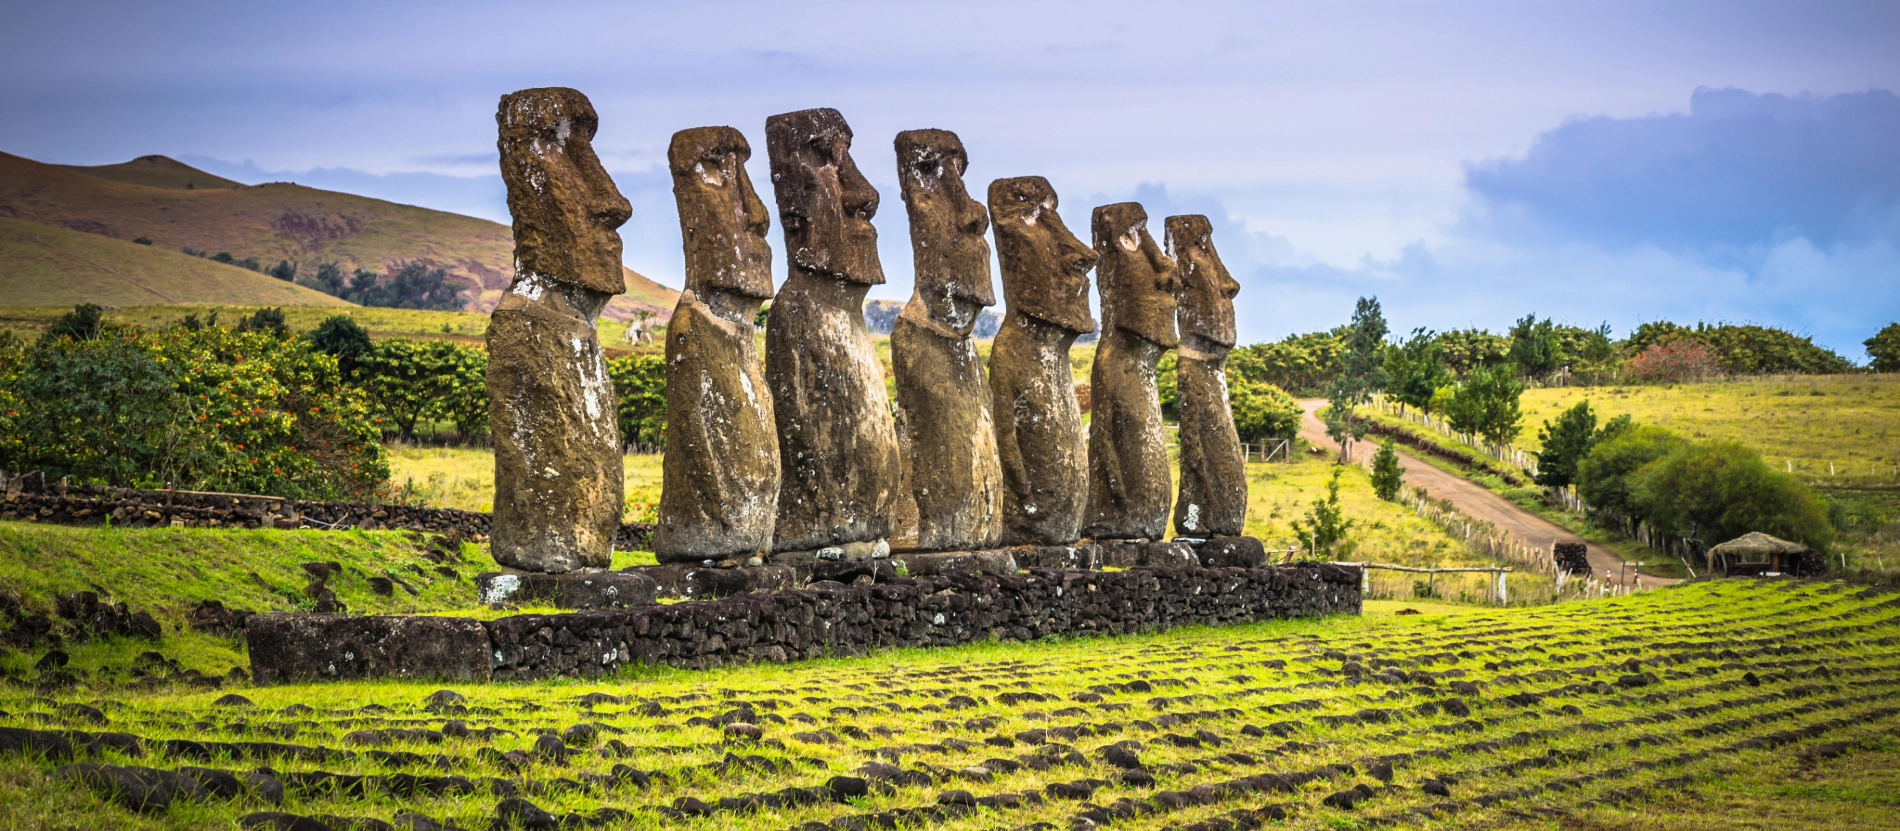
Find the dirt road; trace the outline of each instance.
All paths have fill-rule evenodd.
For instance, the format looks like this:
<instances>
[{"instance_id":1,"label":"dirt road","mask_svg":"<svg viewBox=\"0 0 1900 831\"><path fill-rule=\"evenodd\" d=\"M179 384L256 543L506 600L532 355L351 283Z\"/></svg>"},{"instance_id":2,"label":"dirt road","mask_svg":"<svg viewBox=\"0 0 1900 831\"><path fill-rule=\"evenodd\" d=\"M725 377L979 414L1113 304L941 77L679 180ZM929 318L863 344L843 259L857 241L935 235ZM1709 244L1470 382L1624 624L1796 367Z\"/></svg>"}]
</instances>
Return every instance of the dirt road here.
<instances>
[{"instance_id":1,"label":"dirt road","mask_svg":"<svg viewBox=\"0 0 1900 831\"><path fill-rule=\"evenodd\" d=\"M1460 477L1441 470L1414 456L1401 445L1398 453L1406 484L1448 501L1468 516L1491 523L1528 546L1548 550L1554 541L1584 541L1568 531L1520 507L1494 492ZM1637 574L1633 564L1628 564L1613 552L1597 544L1585 541L1589 563L1597 577L1613 585L1620 584L1627 572L1630 583L1640 587L1653 587L1675 583L1676 579ZM1330 438L1316 413L1328 403L1323 400L1301 400L1304 415L1299 436L1337 456L1339 444ZM1368 441L1353 444L1353 462L1368 465L1376 445Z\"/></svg>"}]
</instances>

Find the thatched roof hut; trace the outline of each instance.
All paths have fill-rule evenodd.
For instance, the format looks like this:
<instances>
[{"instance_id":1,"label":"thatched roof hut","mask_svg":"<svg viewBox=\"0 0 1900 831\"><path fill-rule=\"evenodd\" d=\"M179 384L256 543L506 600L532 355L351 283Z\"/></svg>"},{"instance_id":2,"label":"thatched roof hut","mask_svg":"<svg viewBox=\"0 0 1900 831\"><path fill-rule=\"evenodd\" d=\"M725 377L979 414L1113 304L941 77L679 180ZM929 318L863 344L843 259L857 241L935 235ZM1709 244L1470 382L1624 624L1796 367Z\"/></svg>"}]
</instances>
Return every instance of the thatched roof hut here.
<instances>
[{"instance_id":1,"label":"thatched roof hut","mask_svg":"<svg viewBox=\"0 0 1900 831\"><path fill-rule=\"evenodd\" d=\"M1751 532L1732 540L1717 545L1707 550L1707 564L1710 571L1728 574L1791 573L1799 574L1820 563L1819 557L1808 546L1784 540L1759 532Z\"/></svg>"}]
</instances>

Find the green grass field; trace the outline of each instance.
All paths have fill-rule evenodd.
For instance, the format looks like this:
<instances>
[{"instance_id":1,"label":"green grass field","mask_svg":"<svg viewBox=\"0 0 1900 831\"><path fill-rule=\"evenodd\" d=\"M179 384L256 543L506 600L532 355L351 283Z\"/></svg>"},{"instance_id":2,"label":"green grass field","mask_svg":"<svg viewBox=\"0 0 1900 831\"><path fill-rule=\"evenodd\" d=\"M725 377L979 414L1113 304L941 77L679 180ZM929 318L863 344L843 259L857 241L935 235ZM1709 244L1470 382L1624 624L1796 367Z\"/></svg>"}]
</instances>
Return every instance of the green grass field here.
<instances>
[{"instance_id":1,"label":"green grass field","mask_svg":"<svg viewBox=\"0 0 1900 831\"><path fill-rule=\"evenodd\" d=\"M67 310L81 301L111 306L222 303L236 304L352 308L348 302L246 269L151 246L9 218L0 218L0 296L8 306L56 306Z\"/></svg>"},{"instance_id":2,"label":"green grass field","mask_svg":"<svg viewBox=\"0 0 1900 831\"><path fill-rule=\"evenodd\" d=\"M1900 374L1870 374L1838 376L1779 376L1681 385L1547 388L1527 390L1523 396L1524 429L1517 443L1524 450L1538 449L1537 428L1577 402L1588 398L1600 421L1628 413L1636 422L1661 426L1693 439L1722 439L1740 442L1756 450L1771 464L1817 483L1900 485Z\"/></svg>"},{"instance_id":3,"label":"green grass field","mask_svg":"<svg viewBox=\"0 0 1900 831\"><path fill-rule=\"evenodd\" d=\"M137 814L54 775L58 760L0 753L0 799L12 828L225 829L255 810L329 817L328 827L417 816L474 830L532 806L581 827L616 829L978 829L1112 825L1116 829L1304 828L1805 829L1900 828L1900 614L1895 597L1837 585L1731 581L1534 609L1421 611L1035 644L1002 643L707 671L633 669L608 681L475 684L367 683L202 689L180 686L0 687L0 725L41 730L111 730L128 736L96 761L169 770L187 766L243 772L265 766L286 789L280 806L245 790ZM425 707L445 685L462 698Z\"/></svg>"}]
</instances>

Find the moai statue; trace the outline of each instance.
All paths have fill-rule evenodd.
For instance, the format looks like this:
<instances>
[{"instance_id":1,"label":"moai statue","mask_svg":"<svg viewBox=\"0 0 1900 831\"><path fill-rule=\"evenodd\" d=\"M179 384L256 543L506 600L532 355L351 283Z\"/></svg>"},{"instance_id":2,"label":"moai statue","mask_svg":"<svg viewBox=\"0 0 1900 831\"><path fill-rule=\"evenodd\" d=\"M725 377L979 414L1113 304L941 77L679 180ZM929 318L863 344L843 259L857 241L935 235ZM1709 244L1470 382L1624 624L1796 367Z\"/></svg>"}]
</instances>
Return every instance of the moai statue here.
<instances>
[{"instance_id":1,"label":"moai statue","mask_svg":"<svg viewBox=\"0 0 1900 831\"><path fill-rule=\"evenodd\" d=\"M1233 299L1240 288L1222 263L1211 239L1211 225L1204 215L1169 216L1164 222L1167 247L1178 267L1177 316L1180 337L1178 371L1181 484L1174 511L1175 533L1195 539L1241 535L1247 506L1247 483L1243 457L1228 398L1224 364L1237 339Z\"/></svg>"},{"instance_id":2,"label":"moai statue","mask_svg":"<svg viewBox=\"0 0 1900 831\"><path fill-rule=\"evenodd\" d=\"M1138 203L1119 203L1095 208L1092 221L1094 246L1101 258L1097 273L1104 326L1091 373L1091 418L1088 441L1089 497L1082 534L1097 540L1158 540L1165 530L1172 489L1169 458L1156 378L1159 358L1178 343L1175 324L1175 266L1146 231L1147 213Z\"/></svg>"},{"instance_id":3,"label":"moai statue","mask_svg":"<svg viewBox=\"0 0 1900 831\"><path fill-rule=\"evenodd\" d=\"M1011 545L1062 546L1078 540L1088 481L1087 454L1068 352L1077 337L1096 330L1088 303L1089 274L1099 256L1070 233L1057 212L1057 194L1042 176L995 180L987 191L1008 311L993 342L989 368L998 455L1003 477L1003 544Z\"/></svg>"},{"instance_id":4,"label":"moai statue","mask_svg":"<svg viewBox=\"0 0 1900 831\"><path fill-rule=\"evenodd\" d=\"M752 187L744 165L752 152L744 137L731 127L704 127L675 133L668 153L686 258L686 285L667 330L666 343L668 433L654 551L660 562L747 561L770 552L780 484L780 458L772 404L760 364L754 321L762 302L772 296L768 213Z\"/></svg>"},{"instance_id":5,"label":"moai statue","mask_svg":"<svg viewBox=\"0 0 1900 831\"><path fill-rule=\"evenodd\" d=\"M814 109L769 117L766 127L769 159L790 271L770 310L766 335L766 382L772 394L783 476L772 549L776 559L864 559L888 556L893 504L899 499L902 480L897 435L883 374L862 315L868 288L884 282L871 220L879 197L848 155L852 134L841 115L833 109Z\"/></svg>"},{"instance_id":6,"label":"moai statue","mask_svg":"<svg viewBox=\"0 0 1900 831\"><path fill-rule=\"evenodd\" d=\"M498 564L522 570L556 573L610 565L613 538L623 509L622 457L614 394L596 332L596 320L610 297L625 291L618 227L630 217L630 207L602 167L590 144L599 120L588 98L570 88L523 90L503 97L498 112L500 164L513 220L515 279L493 313L487 333L489 363L486 377L496 468L490 551Z\"/></svg>"},{"instance_id":7,"label":"moai statue","mask_svg":"<svg viewBox=\"0 0 1900 831\"><path fill-rule=\"evenodd\" d=\"M984 236L990 222L983 206L968 195L963 180L968 158L956 134L939 129L899 132L895 142L902 193L908 213L916 273L915 292L895 322L891 337L892 361L909 465L909 479L918 514L917 549L925 551L972 550L997 546L1002 534L1002 484L988 384L972 336L979 313L995 302L989 269L990 250Z\"/></svg>"}]
</instances>

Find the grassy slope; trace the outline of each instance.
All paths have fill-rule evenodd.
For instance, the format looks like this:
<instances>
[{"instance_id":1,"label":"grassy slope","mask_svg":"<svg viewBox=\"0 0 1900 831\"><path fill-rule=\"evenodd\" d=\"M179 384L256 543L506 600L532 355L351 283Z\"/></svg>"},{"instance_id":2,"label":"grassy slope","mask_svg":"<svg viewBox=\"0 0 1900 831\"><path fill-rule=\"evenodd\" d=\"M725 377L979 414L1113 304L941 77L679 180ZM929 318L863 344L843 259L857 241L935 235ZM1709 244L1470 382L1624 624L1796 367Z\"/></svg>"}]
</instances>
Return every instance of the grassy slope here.
<instances>
[{"instance_id":1,"label":"grassy slope","mask_svg":"<svg viewBox=\"0 0 1900 831\"><path fill-rule=\"evenodd\" d=\"M56 165L65 169L121 183L166 189L182 190L244 187L241 183L215 176L161 155L147 155L119 164L93 166Z\"/></svg>"},{"instance_id":2,"label":"grassy slope","mask_svg":"<svg viewBox=\"0 0 1900 831\"><path fill-rule=\"evenodd\" d=\"M213 707L224 691L91 689L40 696L24 688L0 689L0 724L39 727L85 724L54 708L70 701L100 706L116 729L152 738L255 739L257 728L295 727L294 744L348 747L347 732L384 727L435 729L450 717L510 731L492 739L398 740L384 748L446 759L447 769L356 760L269 762L278 771L451 774L532 784L607 772L615 763L668 774L648 790L626 786L523 794L556 813L610 806L631 812L610 829L782 829L901 807L931 805L951 789L986 794L1039 790L1052 783L1117 778L1100 749L1130 739L1159 781L1153 789L1105 783L1090 801L1104 806L1247 776L1349 764L1355 768L1286 792L1240 792L1115 821L1117 831L1175 829L1240 808L1284 807L1297 828L1420 827L1417 811L1450 802L1441 819L1461 828L1675 829L1895 827L1900 778L1899 717L1867 715L1893 703L1900 667L1894 651L1868 642L1897 634L1892 604L1829 586L1728 582L1539 609L1302 621L1038 644L985 644L951 649L884 652L862 658L705 671L637 670L607 681L450 685L468 698L469 715L431 715L420 708L438 682L304 685L240 690L257 708ZM901 767L950 772L1032 749L988 747L982 740L1076 723L1112 726L1112 731L1070 740L1084 761L997 774L991 782L944 779L854 801L668 821L657 810L687 796L704 799L819 785L897 747ZM0 799L15 826L30 828L223 828L258 805L211 802L149 817L129 813L48 777L49 763L0 756ZM284 811L388 819L401 810L486 828L499 799L484 793L462 797L292 795ZM541 730L594 722L631 749L618 759L582 752L568 761L510 769L476 751L529 748ZM1033 807L982 810L918 828L972 831L1047 821L1060 828L1085 805L1055 798ZM733 747L702 721L752 701L771 745ZM1343 659L1431 673L1435 689L1341 678ZM796 762L780 773L705 770L731 752ZM1615 683L1632 659L1657 680L1640 689L1562 690L1568 684ZM1820 732L1784 748L1748 749L1748 739L1810 724ZM1365 785L1375 797L1350 810L1326 806L1325 797ZM1076 694L1141 678L1183 687L1108 691L1093 700ZM1453 697L1472 708L1469 720L1418 706ZM1220 747L1176 747L1161 737L1197 733L1219 739ZM1370 759L1401 753L1389 783L1369 776ZM1847 753L1831 761L1809 761L1804 752L1826 742L1843 742ZM1453 781L1449 799L1422 794L1422 783L1443 776ZM1295 730L1290 740L1241 729L1278 722ZM629 698L587 707L575 700L592 691ZM792 734L821 729L845 735L817 745ZM1048 700L1004 704L1003 691L1048 694ZM1386 713L1390 721L1330 720L1370 710ZM1526 707L1503 700L1520 690L1544 696ZM116 763L171 766L187 763L150 756ZM976 697L966 709L944 710L951 693ZM1450 679L1478 682L1480 692L1452 693ZM316 708L307 716L279 712L294 703ZM212 767L248 769L258 763L219 760Z\"/></svg>"},{"instance_id":3,"label":"grassy slope","mask_svg":"<svg viewBox=\"0 0 1900 831\"><path fill-rule=\"evenodd\" d=\"M168 303L203 303L351 308L352 304L316 291L280 281L263 274L166 249L21 220L0 218L0 295L9 305L58 307L63 311L78 303L91 302L109 306L137 306Z\"/></svg>"},{"instance_id":4,"label":"grassy slope","mask_svg":"<svg viewBox=\"0 0 1900 831\"><path fill-rule=\"evenodd\" d=\"M421 262L443 269L481 291L471 299L470 310L490 310L511 278L513 245L510 228L491 221L286 183L189 190L135 184L0 153L0 215L126 240L142 236L152 239L156 247L176 251L189 246L211 253L222 251L270 263L289 258L312 270L321 261L339 261L346 270L361 267L384 272L394 264ZM605 314L620 321L641 308L669 316L678 294L628 270L629 293L615 300Z\"/></svg>"},{"instance_id":5,"label":"grassy slope","mask_svg":"<svg viewBox=\"0 0 1900 831\"><path fill-rule=\"evenodd\" d=\"M1588 399L1601 421L1627 412L1639 423L1662 426L1692 439L1723 439L1741 442L1760 452L1769 463L1811 479L1870 478L1900 485L1900 375L1783 376L1680 385L1533 389L1523 394L1524 430L1517 444L1527 450L1538 449L1537 429L1580 400ZM1829 474L1828 463L1835 463L1836 474Z\"/></svg>"}]
</instances>

